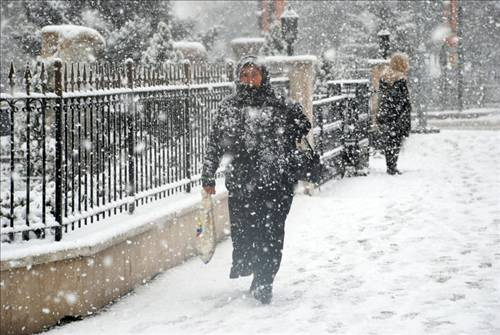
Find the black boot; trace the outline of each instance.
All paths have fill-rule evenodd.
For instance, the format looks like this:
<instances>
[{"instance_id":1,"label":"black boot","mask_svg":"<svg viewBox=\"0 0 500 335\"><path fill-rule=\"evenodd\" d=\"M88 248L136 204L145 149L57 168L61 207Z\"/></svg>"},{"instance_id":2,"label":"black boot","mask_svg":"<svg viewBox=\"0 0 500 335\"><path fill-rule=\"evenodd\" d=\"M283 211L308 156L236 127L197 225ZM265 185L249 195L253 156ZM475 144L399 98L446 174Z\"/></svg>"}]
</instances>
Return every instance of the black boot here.
<instances>
[{"instance_id":1,"label":"black boot","mask_svg":"<svg viewBox=\"0 0 500 335\"><path fill-rule=\"evenodd\" d=\"M401 175L402 173L396 168L388 168L387 171L388 174L393 175Z\"/></svg>"},{"instance_id":2,"label":"black boot","mask_svg":"<svg viewBox=\"0 0 500 335\"><path fill-rule=\"evenodd\" d=\"M270 304L272 299L272 284L267 284L265 285L261 285L256 287L252 292L255 299L259 301L263 304Z\"/></svg>"},{"instance_id":3,"label":"black boot","mask_svg":"<svg viewBox=\"0 0 500 335\"><path fill-rule=\"evenodd\" d=\"M249 275L253 274L253 270L251 265L244 265L241 263L239 263L235 265L233 264L231 268L229 278L234 279L240 277L251 276Z\"/></svg>"},{"instance_id":4,"label":"black boot","mask_svg":"<svg viewBox=\"0 0 500 335\"><path fill-rule=\"evenodd\" d=\"M253 295L253 293L258 285L258 282L256 277L254 274L254 277L251 283L251 285L249 289L249 293Z\"/></svg>"}]
</instances>

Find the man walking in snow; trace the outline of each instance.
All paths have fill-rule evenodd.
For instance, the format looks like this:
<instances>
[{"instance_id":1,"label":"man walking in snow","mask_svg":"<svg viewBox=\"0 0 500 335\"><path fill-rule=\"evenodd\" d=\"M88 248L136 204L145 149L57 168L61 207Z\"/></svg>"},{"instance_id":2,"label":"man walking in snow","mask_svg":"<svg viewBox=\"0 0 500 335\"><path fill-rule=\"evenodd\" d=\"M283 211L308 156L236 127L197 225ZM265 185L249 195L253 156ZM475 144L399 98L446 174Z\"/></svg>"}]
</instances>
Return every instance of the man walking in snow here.
<instances>
[{"instance_id":1,"label":"man walking in snow","mask_svg":"<svg viewBox=\"0 0 500 335\"><path fill-rule=\"evenodd\" d=\"M255 298L265 304L270 303L272 298L272 285L280 265L282 254L284 235L284 225L292 202L294 187L297 181L293 176L292 152L296 149L296 141L302 139L309 131L311 125L303 113L302 106L277 97L270 84L269 74L266 67L253 55L242 58L236 69L236 93L221 102L213 121L202 173L202 185L207 193L215 195L215 174L223 155L228 155L230 159L226 169L225 183L229 194L229 210L233 248L230 278L254 275L250 290Z\"/></svg>"}]
</instances>

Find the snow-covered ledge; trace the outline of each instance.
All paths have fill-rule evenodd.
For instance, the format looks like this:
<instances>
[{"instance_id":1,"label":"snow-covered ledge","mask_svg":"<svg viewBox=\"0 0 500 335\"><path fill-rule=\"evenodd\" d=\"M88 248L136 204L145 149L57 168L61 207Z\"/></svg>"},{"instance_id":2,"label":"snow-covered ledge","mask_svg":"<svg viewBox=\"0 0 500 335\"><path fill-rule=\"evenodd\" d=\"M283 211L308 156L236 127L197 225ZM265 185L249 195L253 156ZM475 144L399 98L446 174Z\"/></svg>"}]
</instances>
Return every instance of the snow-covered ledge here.
<instances>
[{"instance_id":1,"label":"snow-covered ledge","mask_svg":"<svg viewBox=\"0 0 500 335\"><path fill-rule=\"evenodd\" d=\"M96 30L89 27L74 25L49 25L41 28L42 42L41 57L46 60L48 59L59 58L68 63L75 62L91 62L95 61L95 55L105 47L106 42L102 35Z\"/></svg>"},{"instance_id":2,"label":"snow-covered ledge","mask_svg":"<svg viewBox=\"0 0 500 335\"><path fill-rule=\"evenodd\" d=\"M158 273L175 266L195 255L194 242L196 227L195 218L198 214L200 195L199 191L193 190L193 194L166 198L138 207L134 215L121 214L91 225L64 236L62 241L38 240L9 245L2 244L0 263L1 321L2 334L30 334L55 324L65 316L85 316L92 313L150 279ZM218 242L229 234L229 224L226 192L221 192L215 196L215 211L217 236Z\"/></svg>"},{"instance_id":3,"label":"snow-covered ledge","mask_svg":"<svg viewBox=\"0 0 500 335\"><path fill-rule=\"evenodd\" d=\"M265 42L265 38L261 37L243 37L239 38L232 39L230 43L233 53L233 55L237 61L242 57L248 55L255 55L259 53L259 51Z\"/></svg>"}]
</instances>

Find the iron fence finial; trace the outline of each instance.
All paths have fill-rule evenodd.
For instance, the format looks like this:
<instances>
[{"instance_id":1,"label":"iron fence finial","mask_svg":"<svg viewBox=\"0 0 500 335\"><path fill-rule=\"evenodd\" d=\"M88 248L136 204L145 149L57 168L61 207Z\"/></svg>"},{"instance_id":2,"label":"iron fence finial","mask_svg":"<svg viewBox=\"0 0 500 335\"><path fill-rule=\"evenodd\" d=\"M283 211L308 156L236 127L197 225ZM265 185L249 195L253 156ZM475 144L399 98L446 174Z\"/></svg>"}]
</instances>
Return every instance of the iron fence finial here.
<instances>
[{"instance_id":1,"label":"iron fence finial","mask_svg":"<svg viewBox=\"0 0 500 335\"><path fill-rule=\"evenodd\" d=\"M80 63L77 63L77 74L76 78L77 90L80 91L81 89L81 84L82 84L80 68Z\"/></svg>"},{"instance_id":2,"label":"iron fence finial","mask_svg":"<svg viewBox=\"0 0 500 335\"><path fill-rule=\"evenodd\" d=\"M9 84L11 92L11 95L13 95L14 88L15 84L15 76L16 78L13 62L11 62L11 64L9 74L8 76L9 80Z\"/></svg>"},{"instance_id":3,"label":"iron fence finial","mask_svg":"<svg viewBox=\"0 0 500 335\"><path fill-rule=\"evenodd\" d=\"M42 94L45 94L47 86L47 80L45 70L45 66L43 61L41 64L41 69L40 80L41 82Z\"/></svg>"},{"instance_id":4,"label":"iron fence finial","mask_svg":"<svg viewBox=\"0 0 500 335\"><path fill-rule=\"evenodd\" d=\"M94 89L93 88L94 81L93 78L93 72L91 64L89 67L89 82L90 90Z\"/></svg>"},{"instance_id":5,"label":"iron fence finial","mask_svg":"<svg viewBox=\"0 0 500 335\"><path fill-rule=\"evenodd\" d=\"M122 69L122 65L117 65L117 72L116 70L117 78L117 87L120 88L123 86L122 83L121 73Z\"/></svg>"},{"instance_id":6,"label":"iron fence finial","mask_svg":"<svg viewBox=\"0 0 500 335\"><path fill-rule=\"evenodd\" d=\"M70 81L71 89L72 93L74 91L75 81L74 67L74 63L71 63Z\"/></svg>"},{"instance_id":7,"label":"iron fence finial","mask_svg":"<svg viewBox=\"0 0 500 335\"><path fill-rule=\"evenodd\" d=\"M68 78L67 72L68 74L67 67L67 63L64 63L64 91L67 92Z\"/></svg>"},{"instance_id":8,"label":"iron fence finial","mask_svg":"<svg viewBox=\"0 0 500 335\"><path fill-rule=\"evenodd\" d=\"M31 78L32 78L31 72L30 68L29 63L27 63L24 76L26 89L26 94L29 95L30 95Z\"/></svg>"},{"instance_id":9,"label":"iron fence finial","mask_svg":"<svg viewBox=\"0 0 500 335\"><path fill-rule=\"evenodd\" d=\"M112 88L111 71L111 65L108 61L108 63L105 63L105 75L106 89L110 89L111 86Z\"/></svg>"},{"instance_id":10,"label":"iron fence finial","mask_svg":"<svg viewBox=\"0 0 500 335\"><path fill-rule=\"evenodd\" d=\"M83 66L83 72L82 83L85 88L87 87L87 80L86 67L86 63L84 63Z\"/></svg>"},{"instance_id":11,"label":"iron fence finial","mask_svg":"<svg viewBox=\"0 0 500 335\"><path fill-rule=\"evenodd\" d=\"M187 60L186 60L183 65L184 73L184 80L185 84L189 84L191 81L191 63Z\"/></svg>"},{"instance_id":12,"label":"iron fence finial","mask_svg":"<svg viewBox=\"0 0 500 335\"><path fill-rule=\"evenodd\" d=\"M134 64L132 60L133 59L128 58L125 63L126 64L127 76L127 87L131 89L133 88L133 74Z\"/></svg>"},{"instance_id":13,"label":"iron fence finial","mask_svg":"<svg viewBox=\"0 0 500 335\"><path fill-rule=\"evenodd\" d=\"M160 85L166 85L166 80L164 68L164 64L162 62L160 65Z\"/></svg>"},{"instance_id":14,"label":"iron fence finial","mask_svg":"<svg viewBox=\"0 0 500 335\"><path fill-rule=\"evenodd\" d=\"M99 66L100 78L100 86L103 91L105 88L105 79L104 68L104 64L100 64Z\"/></svg>"}]
</instances>

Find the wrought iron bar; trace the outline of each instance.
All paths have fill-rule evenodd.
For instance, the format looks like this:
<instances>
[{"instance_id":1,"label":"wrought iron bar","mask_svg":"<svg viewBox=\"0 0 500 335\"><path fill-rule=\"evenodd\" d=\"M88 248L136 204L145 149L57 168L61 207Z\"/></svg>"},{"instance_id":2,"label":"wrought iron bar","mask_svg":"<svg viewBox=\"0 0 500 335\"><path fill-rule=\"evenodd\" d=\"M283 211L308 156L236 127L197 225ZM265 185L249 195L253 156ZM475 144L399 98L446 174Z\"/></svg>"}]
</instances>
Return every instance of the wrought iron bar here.
<instances>
[{"instance_id":1,"label":"wrought iron bar","mask_svg":"<svg viewBox=\"0 0 500 335\"><path fill-rule=\"evenodd\" d=\"M108 196L108 203L110 203L112 199L112 180L111 176L112 166L112 156L111 158L112 151L111 144L112 130L111 126L112 122L111 115L111 105L112 95L106 96L106 101L105 106L107 110L106 124L107 126L107 145L105 153L107 156L107 163L108 171L107 180L108 186L107 190ZM111 216L111 208L108 212L108 216ZM109 80L108 82L108 88L109 86ZM109 76L109 71L108 74Z\"/></svg>"},{"instance_id":2,"label":"wrought iron bar","mask_svg":"<svg viewBox=\"0 0 500 335\"><path fill-rule=\"evenodd\" d=\"M42 221L45 226L47 222L46 217L46 165L47 161L46 148L46 119L47 99L41 99L41 132L42 154ZM47 90L45 65L42 61L40 79L41 83L41 93L45 95ZM45 229L41 233L44 238L46 233Z\"/></svg>"},{"instance_id":3,"label":"wrought iron bar","mask_svg":"<svg viewBox=\"0 0 500 335\"><path fill-rule=\"evenodd\" d=\"M71 215L75 215L75 190L76 186L75 173L75 119L75 110L77 99L74 98L70 99L71 123L71 153L70 155L71 159L66 161L66 164L71 161ZM74 230L74 222L71 222L71 229ZM72 76L73 78L73 71ZM73 88L73 82L72 85ZM73 65L72 68L73 70Z\"/></svg>"},{"instance_id":4,"label":"wrought iron bar","mask_svg":"<svg viewBox=\"0 0 500 335\"><path fill-rule=\"evenodd\" d=\"M134 120L135 106L132 93L128 94L128 108L127 112L128 132L128 166L129 172L128 195L131 200L129 200L129 213L132 214L135 208L135 203L133 199L132 199L135 195L135 177L134 170L135 172L134 163L134 132L135 132L133 120ZM133 81L133 62L130 58L126 61L127 73L127 84L128 88L132 90L134 88Z\"/></svg>"},{"instance_id":5,"label":"wrought iron bar","mask_svg":"<svg viewBox=\"0 0 500 335\"><path fill-rule=\"evenodd\" d=\"M28 97L26 100L25 111L26 109L26 198L25 223L28 228L30 225L29 216L30 218L30 211L31 203L30 199L31 177L31 132L32 128L31 119L31 108L32 100L30 97L31 76L31 72L28 64L26 67L25 74L24 74L26 94ZM23 231L22 236L23 240L29 240L29 231Z\"/></svg>"},{"instance_id":6,"label":"wrought iron bar","mask_svg":"<svg viewBox=\"0 0 500 335\"><path fill-rule=\"evenodd\" d=\"M185 83L188 87L185 93L184 106L184 132L185 168L185 177L188 181L191 181L191 164L192 146L191 115L190 111L191 87L191 65L188 61L184 65L184 73ZM189 193L191 190L191 183L189 182L186 185L185 191Z\"/></svg>"},{"instance_id":7,"label":"wrought iron bar","mask_svg":"<svg viewBox=\"0 0 500 335\"><path fill-rule=\"evenodd\" d=\"M62 73L61 75L62 64L60 60L56 60L54 64L55 93L57 96L55 110L55 160L55 220L60 225L55 227L55 240L60 241L62 237L62 225L63 221L62 200L62 137L63 128L62 121L63 116L62 81Z\"/></svg>"}]
</instances>

